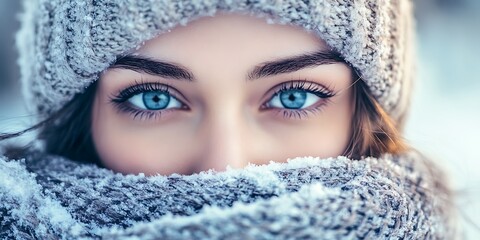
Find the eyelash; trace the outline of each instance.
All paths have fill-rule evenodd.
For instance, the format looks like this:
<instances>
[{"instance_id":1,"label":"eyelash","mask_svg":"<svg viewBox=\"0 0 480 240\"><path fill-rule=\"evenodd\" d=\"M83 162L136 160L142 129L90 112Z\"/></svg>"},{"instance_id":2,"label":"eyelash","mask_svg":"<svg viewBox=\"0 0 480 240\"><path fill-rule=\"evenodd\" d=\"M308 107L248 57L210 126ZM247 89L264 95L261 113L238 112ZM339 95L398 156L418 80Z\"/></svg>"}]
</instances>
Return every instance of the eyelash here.
<instances>
[{"instance_id":1,"label":"eyelash","mask_svg":"<svg viewBox=\"0 0 480 240\"><path fill-rule=\"evenodd\" d=\"M287 119L302 119L309 116L311 114L315 114L319 112L328 104L331 97L336 95L328 88L316 83L305 80L295 80L293 81L285 82L278 85L268 91L273 93L261 107L261 111L273 110ZM138 109L128 102L129 99L138 94L150 91L159 91L167 93L179 101L182 105L181 110L189 110L188 106L185 105L181 99L186 99L180 94L172 87L167 84L159 83L137 82L129 86L114 96L110 98L112 103L114 104L118 111L132 115L134 119L144 120L157 119L162 115L180 109L174 108L162 110L150 110ZM302 90L306 92L314 94L320 98L321 104L315 103L313 107L302 109L291 109L269 108L265 105L274 97L287 90Z\"/></svg>"}]
</instances>

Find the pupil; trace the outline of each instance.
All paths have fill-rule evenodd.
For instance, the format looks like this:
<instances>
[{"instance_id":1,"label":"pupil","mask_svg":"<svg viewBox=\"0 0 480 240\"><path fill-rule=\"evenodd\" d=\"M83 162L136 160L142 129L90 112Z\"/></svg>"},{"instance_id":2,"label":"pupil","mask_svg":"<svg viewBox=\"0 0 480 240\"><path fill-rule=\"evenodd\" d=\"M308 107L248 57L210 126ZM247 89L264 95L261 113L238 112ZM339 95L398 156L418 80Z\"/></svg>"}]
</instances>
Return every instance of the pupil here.
<instances>
[{"instance_id":1,"label":"pupil","mask_svg":"<svg viewBox=\"0 0 480 240\"><path fill-rule=\"evenodd\" d=\"M147 92L143 93L143 102L146 108L150 110L159 110L163 109L167 107L170 101L170 96L168 93L157 91L150 91L152 92Z\"/></svg>"},{"instance_id":2,"label":"pupil","mask_svg":"<svg viewBox=\"0 0 480 240\"><path fill-rule=\"evenodd\" d=\"M288 109L298 109L302 107L305 104L306 100L306 92L301 90L287 90L289 91L285 91L280 94L280 100L283 106L284 107Z\"/></svg>"}]
</instances>

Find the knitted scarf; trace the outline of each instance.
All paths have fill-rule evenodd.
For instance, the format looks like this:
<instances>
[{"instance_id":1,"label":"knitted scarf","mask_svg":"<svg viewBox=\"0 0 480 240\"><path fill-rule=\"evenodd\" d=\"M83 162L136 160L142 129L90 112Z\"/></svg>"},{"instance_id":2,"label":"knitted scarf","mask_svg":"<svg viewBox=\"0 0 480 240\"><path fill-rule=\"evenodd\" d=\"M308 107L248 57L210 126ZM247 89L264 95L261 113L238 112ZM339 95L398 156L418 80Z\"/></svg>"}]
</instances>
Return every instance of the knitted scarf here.
<instances>
[{"instance_id":1,"label":"knitted scarf","mask_svg":"<svg viewBox=\"0 0 480 240\"><path fill-rule=\"evenodd\" d=\"M56 156L32 153L24 159L14 161L0 156L0 238L31 239L195 239L451 239L450 198L443 174L426 159L415 151L399 156L385 154L382 158L369 158L354 160L343 157L324 159L309 157L291 159L286 163L271 163L267 165L251 165L243 169L229 169L224 172L203 172L189 176L175 174L168 176L123 175L94 165L75 162Z\"/></svg>"}]
</instances>

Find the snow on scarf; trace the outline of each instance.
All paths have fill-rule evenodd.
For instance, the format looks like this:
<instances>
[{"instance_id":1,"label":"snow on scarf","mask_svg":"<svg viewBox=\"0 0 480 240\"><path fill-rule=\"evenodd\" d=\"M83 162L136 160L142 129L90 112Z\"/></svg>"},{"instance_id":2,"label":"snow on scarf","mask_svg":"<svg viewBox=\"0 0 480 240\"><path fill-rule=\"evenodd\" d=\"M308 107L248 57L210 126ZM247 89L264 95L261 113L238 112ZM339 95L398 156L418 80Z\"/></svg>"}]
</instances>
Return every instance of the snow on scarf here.
<instances>
[{"instance_id":1,"label":"snow on scarf","mask_svg":"<svg viewBox=\"0 0 480 240\"><path fill-rule=\"evenodd\" d=\"M380 159L351 160L343 157L323 159L309 157L292 159L287 163L272 163L261 166L252 165L242 169L230 169L225 172L204 172L188 176L180 175L146 177L142 175L122 175L93 165L77 163L58 157L36 153L22 160L10 160L0 157L0 238L35 239L70 239L74 238L137 239L374 239L449 239L451 232L449 215L450 209L448 190L444 186L442 174L417 153L411 153L400 156L386 155Z\"/></svg>"}]
</instances>

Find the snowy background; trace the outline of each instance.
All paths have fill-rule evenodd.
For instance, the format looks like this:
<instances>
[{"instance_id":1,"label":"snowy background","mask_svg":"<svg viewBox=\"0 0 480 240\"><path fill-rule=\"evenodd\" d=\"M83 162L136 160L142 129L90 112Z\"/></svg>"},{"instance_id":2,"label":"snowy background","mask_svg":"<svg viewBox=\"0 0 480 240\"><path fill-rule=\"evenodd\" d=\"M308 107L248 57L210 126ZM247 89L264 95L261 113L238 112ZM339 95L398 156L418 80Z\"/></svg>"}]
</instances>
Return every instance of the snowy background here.
<instances>
[{"instance_id":1,"label":"snowy background","mask_svg":"<svg viewBox=\"0 0 480 240\"><path fill-rule=\"evenodd\" d=\"M480 74L480 45L480 0L417 0L416 4L417 32L418 76L416 80L413 104L406 132L408 142L437 161L449 174L458 196L457 204L461 214L460 219L464 232L465 239L480 239L480 145ZM0 0L0 82L0 132L10 132L29 123L29 116L25 114L24 105L19 99L20 92L18 69L15 62L17 57L14 47L14 33L19 26L15 18L19 7L19 0Z\"/></svg>"}]
</instances>

